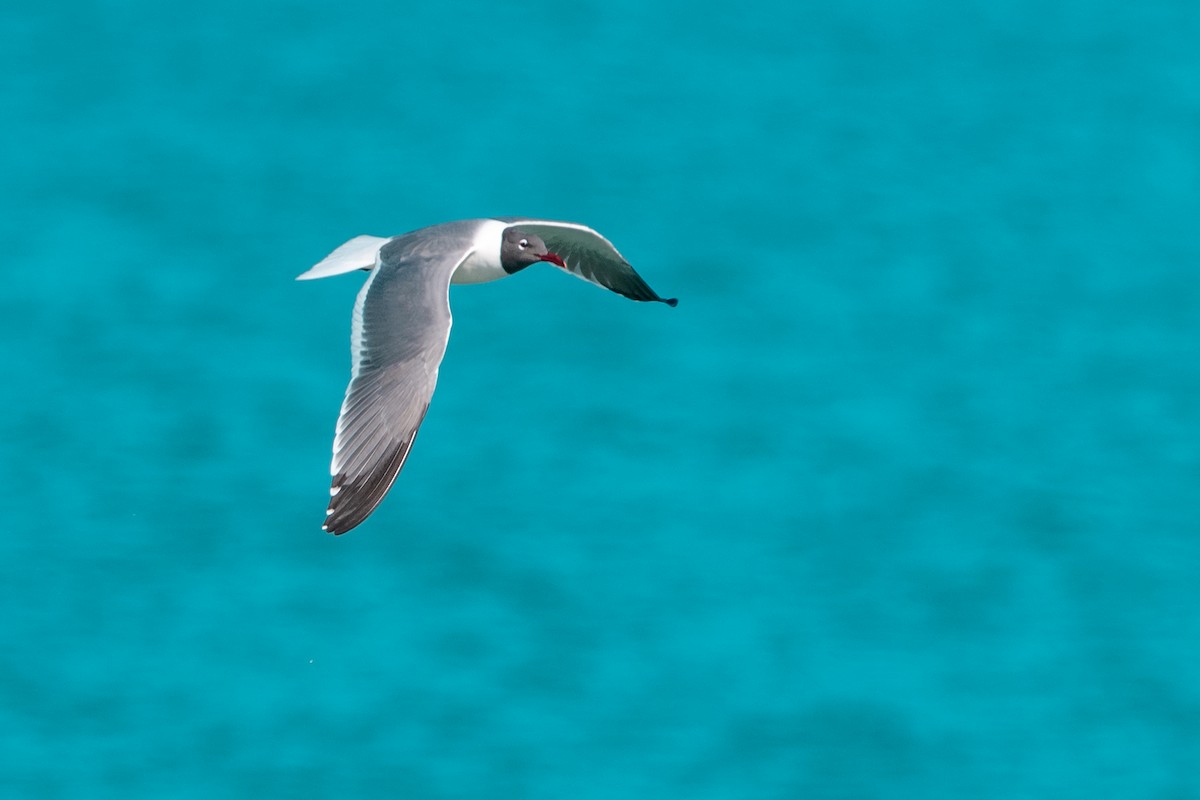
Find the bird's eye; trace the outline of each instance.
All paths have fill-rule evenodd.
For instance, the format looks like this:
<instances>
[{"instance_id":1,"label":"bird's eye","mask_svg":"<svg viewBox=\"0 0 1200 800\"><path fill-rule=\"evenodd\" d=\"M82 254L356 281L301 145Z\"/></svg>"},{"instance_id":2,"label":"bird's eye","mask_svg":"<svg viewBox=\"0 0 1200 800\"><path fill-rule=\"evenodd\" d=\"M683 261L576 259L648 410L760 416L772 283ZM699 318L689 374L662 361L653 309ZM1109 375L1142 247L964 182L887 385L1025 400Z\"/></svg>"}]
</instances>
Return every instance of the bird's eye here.
<instances>
[{"instance_id":1,"label":"bird's eye","mask_svg":"<svg viewBox=\"0 0 1200 800\"><path fill-rule=\"evenodd\" d=\"M528 247L529 243L528 239L521 239L518 244L520 248L524 249Z\"/></svg>"}]
</instances>

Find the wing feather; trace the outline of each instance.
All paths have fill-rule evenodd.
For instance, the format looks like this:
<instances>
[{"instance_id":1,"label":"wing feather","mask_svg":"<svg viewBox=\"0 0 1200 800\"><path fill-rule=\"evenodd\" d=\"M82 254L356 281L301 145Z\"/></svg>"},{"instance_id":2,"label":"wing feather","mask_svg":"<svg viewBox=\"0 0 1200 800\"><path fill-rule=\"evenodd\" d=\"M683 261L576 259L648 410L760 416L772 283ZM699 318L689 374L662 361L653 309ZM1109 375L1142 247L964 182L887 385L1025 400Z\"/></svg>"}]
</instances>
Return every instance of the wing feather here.
<instances>
[{"instance_id":1,"label":"wing feather","mask_svg":"<svg viewBox=\"0 0 1200 800\"><path fill-rule=\"evenodd\" d=\"M362 522L382 501L407 459L432 397L452 322L448 297L450 278L457 267L472 251L461 236L430 236L427 231L421 236L398 236L382 248L375 268L359 293L352 318L352 373L336 426L331 467L330 500L323 529L335 534L344 533Z\"/></svg>"},{"instance_id":2,"label":"wing feather","mask_svg":"<svg viewBox=\"0 0 1200 800\"><path fill-rule=\"evenodd\" d=\"M663 302L674 307L677 303L676 298L661 298L633 268L609 240L590 227L577 223L516 217L497 217L501 221L541 237L551 251L558 254L564 261L568 272L585 280L634 300Z\"/></svg>"}]
</instances>

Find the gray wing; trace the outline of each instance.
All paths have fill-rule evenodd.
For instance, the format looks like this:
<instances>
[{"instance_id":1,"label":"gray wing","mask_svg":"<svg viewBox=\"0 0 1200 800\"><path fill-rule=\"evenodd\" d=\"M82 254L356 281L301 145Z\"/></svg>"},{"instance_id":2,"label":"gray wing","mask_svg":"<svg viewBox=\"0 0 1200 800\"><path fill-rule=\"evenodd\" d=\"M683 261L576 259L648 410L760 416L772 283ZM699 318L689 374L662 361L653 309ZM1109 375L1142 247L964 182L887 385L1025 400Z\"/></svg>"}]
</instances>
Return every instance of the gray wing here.
<instances>
[{"instance_id":1,"label":"gray wing","mask_svg":"<svg viewBox=\"0 0 1200 800\"><path fill-rule=\"evenodd\" d=\"M577 223L517 217L496 217L501 221L542 238L549 249L563 258L567 271L583 279L634 300L663 302L674 307L678 303L675 298L663 299L649 286L608 240L590 227Z\"/></svg>"},{"instance_id":2,"label":"gray wing","mask_svg":"<svg viewBox=\"0 0 1200 800\"><path fill-rule=\"evenodd\" d=\"M452 322L448 297L450 278L457 266L470 254L470 240L457 235L439 236L421 232L395 238L381 248L378 261L357 297L352 324L352 376L339 414L333 450L331 496L324 529L337 535L361 523L380 503L406 460L433 393Z\"/></svg>"}]
</instances>

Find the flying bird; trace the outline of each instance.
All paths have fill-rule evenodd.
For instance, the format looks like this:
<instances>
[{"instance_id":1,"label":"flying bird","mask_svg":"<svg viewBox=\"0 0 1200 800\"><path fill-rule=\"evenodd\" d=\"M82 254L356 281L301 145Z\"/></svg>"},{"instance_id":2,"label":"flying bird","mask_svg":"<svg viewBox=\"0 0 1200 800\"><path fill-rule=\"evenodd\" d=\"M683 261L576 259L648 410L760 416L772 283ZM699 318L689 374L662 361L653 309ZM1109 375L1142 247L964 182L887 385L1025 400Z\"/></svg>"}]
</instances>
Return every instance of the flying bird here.
<instances>
[{"instance_id":1,"label":"flying bird","mask_svg":"<svg viewBox=\"0 0 1200 800\"><path fill-rule=\"evenodd\" d=\"M322 529L339 535L362 523L383 500L408 456L431 399L450 332L449 286L453 283L480 283L504 278L538 262L547 262L583 279L637 301L659 301L675 307L677 299L659 297L608 240L591 228L577 223L513 217L451 221L393 237L358 236L345 243L296 279L309 280L360 270L370 271L354 305L351 334L352 372L336 425L331 468L331 497Z\"/></svg>"}]
</instances>

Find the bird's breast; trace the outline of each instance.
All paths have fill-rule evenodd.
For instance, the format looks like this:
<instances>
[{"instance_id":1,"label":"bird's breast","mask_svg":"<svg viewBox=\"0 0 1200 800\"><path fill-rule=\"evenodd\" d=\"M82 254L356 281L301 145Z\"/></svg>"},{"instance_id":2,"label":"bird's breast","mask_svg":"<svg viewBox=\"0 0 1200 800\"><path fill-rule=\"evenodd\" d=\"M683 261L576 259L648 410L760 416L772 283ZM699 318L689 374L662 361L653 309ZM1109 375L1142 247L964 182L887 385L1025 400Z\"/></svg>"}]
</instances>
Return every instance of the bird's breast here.
<instances>
[{"instance_id":1,"label":"bird's breast","mask_svg":"<svg viewBox=\"0 0 1200 800\"><path fill-rule=\"evenodd\" d=\"M503 233L507 225L497 220L484 220L475 235L471 252L456 269L451 279L452 283L463 284L489 282L508 276L501 264L500 251Z\"/></svg>"}]
</instances>

